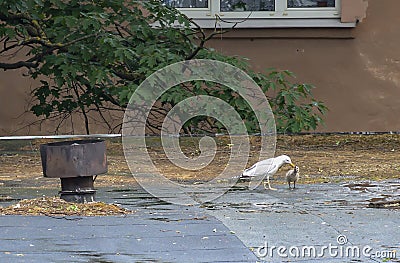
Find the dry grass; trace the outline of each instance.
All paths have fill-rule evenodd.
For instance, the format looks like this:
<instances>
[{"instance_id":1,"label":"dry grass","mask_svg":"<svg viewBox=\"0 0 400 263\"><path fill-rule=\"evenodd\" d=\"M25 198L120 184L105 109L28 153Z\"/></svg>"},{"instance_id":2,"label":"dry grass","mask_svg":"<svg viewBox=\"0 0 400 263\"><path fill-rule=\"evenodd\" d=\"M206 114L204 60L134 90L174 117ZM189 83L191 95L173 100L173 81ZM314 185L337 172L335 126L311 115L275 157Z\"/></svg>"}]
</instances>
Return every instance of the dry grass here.
<instances>
[{"instance_id":1,"label":"dry grass","mask_svg":"<svg viewBox=\"0 0 400 263\"><path fill-rule=\"evenodd\" d=\"M16 204L3 208L0 207L0 215L27 215L66 216L99 216L122 215L130 214L134 212L126 209L125 209L113 204L108 204L101 202L96 202L81 204L67 202L57 197L43 197L39 198L22 200Z\"/></svg>"},{"instance_id":2,"label":"dry grass","mask_svg":"<svg viewBox=\"0 0 400 263\"><path fill-rule=\"evenodd\" d=\"M328 136L318 135L284 136L278 136L276 151L276 155L285 154L289 155L300 168L301 178L299 183L334 182L349 180L381 180L393 178L400 178L400 135L332 135ZM0 144L0 186L7 187L6 185L40 187L59 187L59 180L55 179L43 178L42 174L40 156L37 150L40 144L48 141L34 141L28 145L21 145L10 151ZM184 170L172 164L165 155L158 139L152 138L148 141L149 145L148 150L156 167L167 177L174 180L191 182L196 181L207 181L217 176L225 167L230 153L229 138L223 137L217 137L218 152L212 163L204 169L197 171ZM120 140L107 140L108 170L107 175L99 175L95 183L95 187L110 186L116 187L136 184L135 178L131 174L124 158ZM186 138L181 143L182 150L189 158L199 155L198 138ZM258 160L258 153L260 146L260 137L251 137L251 150L248 167ZM276 177L281 179L288 168L283 167Z\"/></svg>"}]
</instances>

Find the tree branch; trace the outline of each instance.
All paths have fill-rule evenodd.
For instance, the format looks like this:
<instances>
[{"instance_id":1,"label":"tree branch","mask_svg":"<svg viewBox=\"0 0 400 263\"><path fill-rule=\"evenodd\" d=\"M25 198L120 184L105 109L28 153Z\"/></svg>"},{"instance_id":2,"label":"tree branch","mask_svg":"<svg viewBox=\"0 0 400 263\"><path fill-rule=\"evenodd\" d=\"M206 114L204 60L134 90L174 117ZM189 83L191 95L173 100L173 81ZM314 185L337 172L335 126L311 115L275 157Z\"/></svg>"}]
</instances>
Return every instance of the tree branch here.
<instances>
[{"instance_id":1,"label":"tree branch","mask_svg":"<svg viewBox=\"0 0 400 263\"><path fill-rule=\"evenodd\" d=\"M19 62L11 63L1 63L0 61L0 68L5 69L3 70L16 69L20 68L25 67L29 69L32 68L36 68L40 65L36 62L22 61L17 61Z\"/></svg>"},{"instance_id":2,"label":"tree branch","mask_svg":"<svg viewBox=\"0 0 400 263\"><path fill-rule=\"evenodd\" d=\"M194 58L198 53L198 52L204 48L205 43L211 39L216 35L224 34L231 31L232 30L236 27L237 23L232 26L233 27L227 30L222 30L222 29L219 31L215 30L214 32L207 36L206 35L203 29L196 23L195 23L193 19L186 18L197 28L198 31L201 35L200 42L196 49L190 54L186 57L186 60L190 60Z\"/></svg>"}]
</instances>

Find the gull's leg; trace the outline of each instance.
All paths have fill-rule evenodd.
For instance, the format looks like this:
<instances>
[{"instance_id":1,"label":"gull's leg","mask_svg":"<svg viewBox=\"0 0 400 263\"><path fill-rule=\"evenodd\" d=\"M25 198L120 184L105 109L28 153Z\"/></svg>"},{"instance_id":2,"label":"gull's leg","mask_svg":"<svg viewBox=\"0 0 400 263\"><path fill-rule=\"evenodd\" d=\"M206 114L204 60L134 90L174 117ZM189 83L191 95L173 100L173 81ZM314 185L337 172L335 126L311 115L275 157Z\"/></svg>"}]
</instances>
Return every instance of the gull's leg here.
<instances>
[{"instance_id":1,"label":"gull's leg","mask_svg":"<svg viewBox=\"0 0 400 263\"><path fill-rule=\"evenodd\" d=\"M291 189L291 186L290 181L288 181L289 189Z\"/></svg>"},{"instance_id":2,"label":"gull's leg","mask_svg":"<svg viewBox=\"0 0 400 263\"><path fill-rule=\"evenodd\" d=\"M267 182L269 191L270 190L278 190L276 188L272 188L270 185L269 178L269 176L267 176Z\"/></svg>"},{"instance_id":3,"label":"gull's leg","mask_svg":"<svg viewBox=\"0 0 400 263\"><path fill-rule=\"evenodd\" d=\"M263 181L264 190L265 189L269 189L266 187L267 183L267 182ZM268 181L268 185L269 187L269 183ZM267 178L268 178L268 177L267 176Z\"/></svg>"}]
</instances>

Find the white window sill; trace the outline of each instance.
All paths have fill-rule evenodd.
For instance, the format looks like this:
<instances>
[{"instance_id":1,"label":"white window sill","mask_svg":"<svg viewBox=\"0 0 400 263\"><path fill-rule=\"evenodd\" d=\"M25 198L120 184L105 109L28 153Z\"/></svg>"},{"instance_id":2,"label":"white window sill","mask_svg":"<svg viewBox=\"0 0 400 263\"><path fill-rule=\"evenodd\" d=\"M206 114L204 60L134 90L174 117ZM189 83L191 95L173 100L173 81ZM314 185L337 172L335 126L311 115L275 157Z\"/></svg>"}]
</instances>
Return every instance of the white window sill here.
<instances>
[{"instance_id":1,"label":"white window sill","mask_svg":"<svg viewBox=\"0 0 400 263\"><path fill-rule=\"evenodd\" d=\"M197 18L193 20L203 28L230 28L237 22L238 22L235 28L348 28L355 27L357 23L342 23L340 18L292 18L288 19L282 18L275 18L261 19L263 18L255 19L257 18L249 19L227 18L221 18L225 21L222 21L210 18L205 18L203 19Z\"/></svg>"}]
</instances>

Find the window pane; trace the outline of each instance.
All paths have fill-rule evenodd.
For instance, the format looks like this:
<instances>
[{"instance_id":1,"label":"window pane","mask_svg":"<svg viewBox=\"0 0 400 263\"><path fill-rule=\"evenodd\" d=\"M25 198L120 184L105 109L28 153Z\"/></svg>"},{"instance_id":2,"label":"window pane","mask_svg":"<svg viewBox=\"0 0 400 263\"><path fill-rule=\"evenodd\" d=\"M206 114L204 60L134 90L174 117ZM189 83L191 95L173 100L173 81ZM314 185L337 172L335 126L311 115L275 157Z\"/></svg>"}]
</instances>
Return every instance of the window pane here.
<instances>
[{"instance_id":1,"label":"window pane","mask_svg":"<svg viewBox=\"0 0 400 263\"><path fill-rule=\"evenodd\" d=\"M208 0L163 0L164 3L169 6L177 8L208 8Z\"/></svg>"},{"instance_id":2,"label":"window pane","mask_svg":"<svg viewBox=\"0 0 400 263\"><path fill-rule=\"evenodd\" d=\"M335 7L335 0L288 0L288 8L303 8L322 7Z\"/></svg>"},{"instance_id":3,"label":"window pane","mask_svg":"<svg viewBox=\"0 0 400 263\"><path fill-rule=\"evenodd\" d=\"M274 11L275 9L275 0L221 0L221 10L222 12L243 11Z\"/></svg>"}]
</instances>

